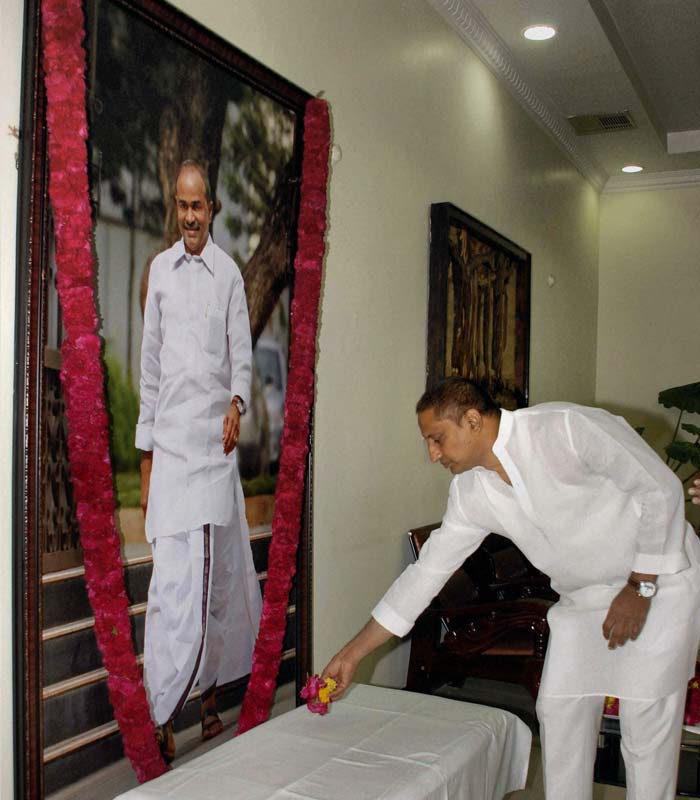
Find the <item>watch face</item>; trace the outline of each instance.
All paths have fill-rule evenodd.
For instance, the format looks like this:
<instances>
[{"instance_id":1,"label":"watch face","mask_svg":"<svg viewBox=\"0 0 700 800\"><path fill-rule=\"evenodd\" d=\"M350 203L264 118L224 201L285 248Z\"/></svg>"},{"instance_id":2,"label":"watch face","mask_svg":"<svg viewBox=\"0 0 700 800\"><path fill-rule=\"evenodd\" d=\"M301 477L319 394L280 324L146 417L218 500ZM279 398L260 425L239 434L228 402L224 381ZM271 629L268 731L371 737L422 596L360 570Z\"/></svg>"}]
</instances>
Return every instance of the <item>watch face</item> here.
<instances>
[{"instance_id":1,"label":"watch face","mask_svg":"<svg viewBox=\"0 0 700 800\"><path fill-rule=\"evenodd\" d=\"M650 581L640 581L638 592L643 597L649 598L653 597L656 593L657 587L655 583Z\"/></svg>"}]
</instances>

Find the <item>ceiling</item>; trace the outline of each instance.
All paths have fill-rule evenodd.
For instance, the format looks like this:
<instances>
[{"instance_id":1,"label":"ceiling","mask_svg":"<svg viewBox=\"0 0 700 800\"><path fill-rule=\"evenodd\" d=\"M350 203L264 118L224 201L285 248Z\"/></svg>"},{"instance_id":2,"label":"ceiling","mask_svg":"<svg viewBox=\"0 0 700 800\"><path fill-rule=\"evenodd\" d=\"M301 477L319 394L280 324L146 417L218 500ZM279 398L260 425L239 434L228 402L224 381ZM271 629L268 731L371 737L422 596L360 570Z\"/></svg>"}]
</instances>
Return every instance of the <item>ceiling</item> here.
<instances>
[{"instance_id":1,"label":"ceiling","mask_svg":"<svg viewBox=\"0 0 700 800\"><path fill-rule=\"evenodd\" d=\"M700 182L700 0L428 0L567 153L579 169L597 188L609 191ZM578 136L567 119L572 115L629 112L637 128ZM534 43L523 38L522 31L531 24L551 24L558 30L555 38ZM627 164L641 164L645 172L626 176L619 170Z\"/></svg>"}]
</instances>

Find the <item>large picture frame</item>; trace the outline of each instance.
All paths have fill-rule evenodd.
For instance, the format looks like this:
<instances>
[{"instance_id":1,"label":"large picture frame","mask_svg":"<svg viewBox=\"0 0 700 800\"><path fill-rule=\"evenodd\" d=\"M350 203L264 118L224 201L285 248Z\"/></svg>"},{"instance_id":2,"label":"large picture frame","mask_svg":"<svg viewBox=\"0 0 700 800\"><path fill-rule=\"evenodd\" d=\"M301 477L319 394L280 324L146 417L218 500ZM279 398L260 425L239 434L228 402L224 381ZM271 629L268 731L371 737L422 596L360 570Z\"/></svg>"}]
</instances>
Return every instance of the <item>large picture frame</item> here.
<instances>
[{"instance_id":1,"label":"large picture frame","mask_svg":"<svg viewBox=\"0 0 700 800\"><path fill-rule=\"evenodd\" d=\"M460 375L482 384L502 407L513 409L528 405L528 383L531 255L524 249L450 203L431 204L428 326L427 337L427 389L449 376Z\"/></svg>"},{"instance_id":2,"label":"large picture frame","mask_svg":"<svg viewBox=\"0 0 700 800\"><path fill-rule=\"evenodd\" d=\"M91 122L91 187L97 224L95 248L101 270L108 259L106 222L128 242L125 272L113 271L127 298L124 308L114 307L103 272L99 281L103 333L111 315L124 322L113 324L108 340L119 334L120 323L127 335L107 355L121 361L121 385L114 384L107 361L112 398L138 362L140 285L159 236L165 246L172 240L174 220L167 215L168 179L180 159L192 156L207 163L214 178L239 208L248 181L269 179L270 200L225 227L248 286L255 283L254 304L249 296L254 341L267 340L267 353L258 360L264 390L269 386L265 365L272 371L279 361L283 380L286 370L284 341L270 336L269 316L277 314L284 323L293 289L304 107L311 96L161 0L96 0L87 4L88 110ZM79 548L69 480L59 371L61 322L55 296L51 214L49 205L45 102L41 56L41 25L39 0L27 0L25 22L17 304L14 492L14 624L16 749L15 754L17 798L40 798L82 774L78 747L88 747L87 758L102 764L120 755L119 735L107 720L94 735L87 730L75 750L54 741L63 716L58 703L62 692L89 691L82 708L98 707L106 698L94 660L94 643L80 645L89 678L62 676L53 668L65 626L57 613L60 597L70 597L86 619L91 614L74 557ZM99 59L108 56L103 75L122 79L116 47L125 30L99 31L108 11L120 26L127 26L132 65L145 81L149 71L143 63L151 52L167 53L170 63L156 76L165 93L159 131L171 150L155 154L159 172L129 151L127 128L135 122L132 114L119 113L113 99L100 98ZM300 539L297 576L290 605L281 671L301 687L311 666L311 519L312 497L310 455L306 475L305 510ZM196 84L217 75L214 107L221 107L220 91L235 83L237 96L246 100L225 119L204 119L208 130L226 131L219 140L201 145L201 131L183 129L182 85L176 70L181 59L187 59L189 79ZM236 120L253 126L263 113L268 134L270 115L287 120L269 146L281 163L274 176L253 174L258 165L242 151L253 140ZM252 482L279 457L269 439L281 436L269 423L264 436L256 430L245 458ZM148 556L126 556L132 571L126 579L128 596L143 594ZM259 526L250 538L261 584L265 580L269 536ZM118 158L137 158L126 175L114 153L104 153L104 136L111 128L122 146ZM212 171L211 164L224 159L224 135L234 140L239 155L233 169ZM263 248L277 255L275 273L256 268ZM140 602L134 602L134 639L138 647L142 633ZM154 147L154 137L136 124L143 150ZM239 702L246 685L229 686L227 702ZM119 421L110 404L115 464ZM152 174L136 203L136 174L143 183L144 169ZM139 53L134 31L146 30L148 42ZM261 497L255 509L269 520L272 511ZM226 212L225 204L213 226L216 240ZM265 232L255 231L255 215L265 220ZM258 404L263 416L270 416L262 398ZM128 95L131 89L116 85L116 91ZM104 41L117 43L105 53ZM118 498L121 479L115 467ZM280 310L271 300L286 302Z\"/></svg>"}]
</instances>

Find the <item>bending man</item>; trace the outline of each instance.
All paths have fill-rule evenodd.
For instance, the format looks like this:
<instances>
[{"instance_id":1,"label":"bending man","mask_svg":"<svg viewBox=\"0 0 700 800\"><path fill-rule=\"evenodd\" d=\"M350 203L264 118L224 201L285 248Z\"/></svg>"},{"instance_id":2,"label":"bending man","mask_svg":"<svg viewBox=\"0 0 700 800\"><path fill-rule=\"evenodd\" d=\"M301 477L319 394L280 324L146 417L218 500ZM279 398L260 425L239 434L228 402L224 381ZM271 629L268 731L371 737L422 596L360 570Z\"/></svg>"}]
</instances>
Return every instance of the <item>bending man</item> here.
<instances>
[{"instance_id":1,"label":"bending man","mask_svg":"<svg viewBox=\"0 0 700 800\"><path fill-rule=\"evenodd\" d=\"M536 567L548 574L561 599L548 613L550 638L537 705L540 724L547 800L590 800L597 739L605 695L620 697L620 722L629 798L674 799L687 680L693 675L700 630L700 544L684 517L682 484L625 421L602 410L563 403L549 403L513 412L498 408L474 383L453 377L424 395L417 405L418 423L431 458L455 474L441 528L431 534L416 563L408 567L376 606L366 627L333 658L324 671L339 683L334 700L346 690L359 660L393 635L404 636L450 576L492 530L510 538Z\"/></svg>"},{"instance_id":2,"label":"bending man","mask_svg":"<svg viewBox=\"0 0 700 800\"><path fill-rule=\"evenodd\" d=\"M209 232L214 207L206 173L199 164L186 160L179 170L175 197L181 240L154 259L150 269L141 354L140 411L135 444L141 451L141 501L146 517L146 534L153 550L153 569L146 616L144 659L144 678L164 758L172 760L175 750L172 723L197 681L201 690L203 739L218 735L223 727L216 710L215 687L248 673L261 609L260 593L251 553L243 497L234 451L238 437L241 416L249 399L251 375L251 338L242 275L232 260L212 241Z\"/></svg>"}]
</instances>

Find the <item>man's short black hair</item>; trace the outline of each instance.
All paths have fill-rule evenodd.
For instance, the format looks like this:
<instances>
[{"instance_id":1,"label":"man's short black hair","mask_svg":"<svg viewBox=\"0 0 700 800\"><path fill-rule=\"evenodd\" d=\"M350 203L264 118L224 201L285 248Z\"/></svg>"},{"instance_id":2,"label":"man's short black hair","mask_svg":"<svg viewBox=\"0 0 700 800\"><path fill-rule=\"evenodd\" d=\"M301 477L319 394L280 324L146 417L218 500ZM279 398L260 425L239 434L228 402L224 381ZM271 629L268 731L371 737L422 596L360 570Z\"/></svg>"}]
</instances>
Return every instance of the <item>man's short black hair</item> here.
<instances>
[{"instance_id":1,"label":"man's short black hair","mask_svg":"<svg viewBox=\"0 0 700 800\"><path fill-rule=\"evenodd\" d=\"M176 177L176 184L182 171L189 168L194 169L200 174L205 186L205 197L208 202L212 202L213 200L210 180L207 169L199 162L194 159L190 159L188 158L181 162Z\"/></svg>"},{"instance_id":2,"label":"man's short black hair","mask_svg":"<svg viewBox=\"0 0 700 800\"><path fill-rule=\"evenodd\" d=\"M432 409L438 419L448 417L458 424L468 409L473 408L485 416L500 415L500 409L485 389L478 384L465 378L456 376L447 378L435 386L427 390L421 397L416 406L416 414Z\"/></svg>"}]
</instances>

